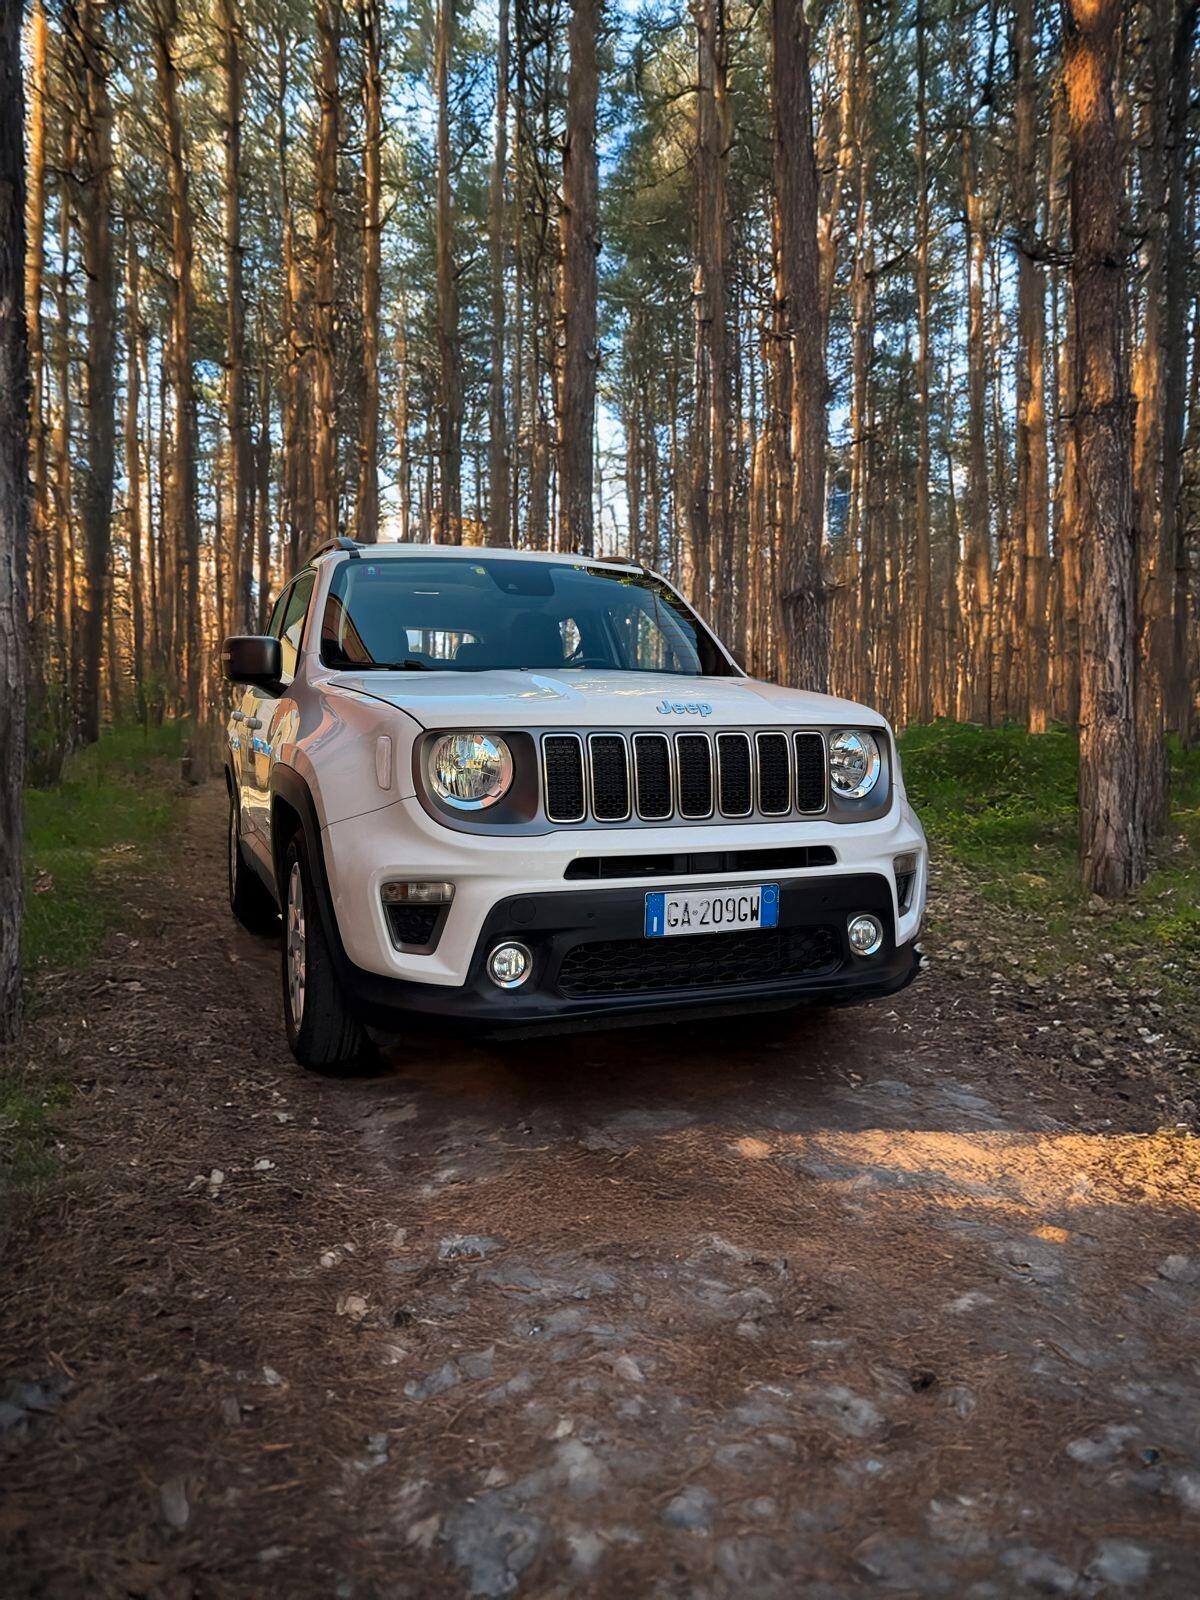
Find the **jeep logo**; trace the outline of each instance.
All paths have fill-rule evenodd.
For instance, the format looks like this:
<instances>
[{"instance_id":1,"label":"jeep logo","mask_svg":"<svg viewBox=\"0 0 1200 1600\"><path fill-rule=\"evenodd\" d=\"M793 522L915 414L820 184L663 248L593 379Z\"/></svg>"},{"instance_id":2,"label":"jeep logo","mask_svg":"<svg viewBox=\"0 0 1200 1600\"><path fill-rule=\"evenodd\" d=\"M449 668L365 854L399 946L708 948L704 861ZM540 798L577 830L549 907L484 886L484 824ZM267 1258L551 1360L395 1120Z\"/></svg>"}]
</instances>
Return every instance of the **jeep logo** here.
<instances>
[{"instance_id":1,"label":"jeep logo","mask_svg":"<svg viewBox=\"0 0 1200 1600\"><path fill-rule=\"evenodd\" d=\"M682 715L687 714L708 717L713 713L711 704L704 702L692 702L688 703L674 702L664 699L656 706L656 710L663 715Z\"/></svg>"}]
</instances>

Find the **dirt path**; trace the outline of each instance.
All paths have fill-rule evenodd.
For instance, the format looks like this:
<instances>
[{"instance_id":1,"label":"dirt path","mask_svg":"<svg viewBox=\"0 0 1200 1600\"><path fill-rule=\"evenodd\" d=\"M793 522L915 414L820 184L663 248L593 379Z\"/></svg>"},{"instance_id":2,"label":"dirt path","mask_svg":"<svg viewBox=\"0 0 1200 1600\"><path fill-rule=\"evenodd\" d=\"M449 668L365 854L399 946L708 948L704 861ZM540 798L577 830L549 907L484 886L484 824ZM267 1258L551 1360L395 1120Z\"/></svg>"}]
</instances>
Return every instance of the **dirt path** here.
<instances>
[{"instance_id":1,"label":"dirt path","mask_svg":"<svg viewBox=\"0 0 1200 1600\"><path fill-rule=\"evenodd\" d=\"M282 1048L274 949L236 930L223 903L221 794L198 796L143 938L116 940L98 970L64 985L34 1041L82 1085L82 1103L64 1130L65 1186L6 1238L0 1344L10 1385L0 1409L0 1587L7 1596L539 1596L849 1596L866 1590L984 1600L1023 1594L1194 1596L1200 1589L1200 1145L1153 1128L1172 1109L1124 1085L1103 1094L1071 1060L1061 1014L939 966L897 1002L801 1019L471 1048L450 1034L398 1044L378 1075L344 1084L303 1075Z\"/></svg>"}]
</instances>

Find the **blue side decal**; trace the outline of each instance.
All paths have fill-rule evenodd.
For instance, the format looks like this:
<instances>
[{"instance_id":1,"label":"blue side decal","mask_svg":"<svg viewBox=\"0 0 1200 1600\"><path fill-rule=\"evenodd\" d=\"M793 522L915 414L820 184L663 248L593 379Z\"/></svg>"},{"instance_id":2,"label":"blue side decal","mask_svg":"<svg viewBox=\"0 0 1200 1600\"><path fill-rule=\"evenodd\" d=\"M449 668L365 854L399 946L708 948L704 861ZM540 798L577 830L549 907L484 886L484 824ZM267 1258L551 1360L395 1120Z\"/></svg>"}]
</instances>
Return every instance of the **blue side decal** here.
<instances>
[{"instance_id":1,"label":"blue side decal","mask_svg":"<svg viewBox=\"0 0 1200 1600\"><path fill-rule=\"evenodd\" d=\"M764 885L761 892L761 928L772 928L778 926L779 908L779 889L777 885Z\"/></svg>"},{"instance_id":2,"label":"blue side decal","mask_svg":"<svg viewBox=\"0 0 1200 1600\"><path fill-rule=\"evenodd\" d=\"M665 892L647 893L645 900L645 937L663 936L665 929Z\"/></svg>"}]
</instances>

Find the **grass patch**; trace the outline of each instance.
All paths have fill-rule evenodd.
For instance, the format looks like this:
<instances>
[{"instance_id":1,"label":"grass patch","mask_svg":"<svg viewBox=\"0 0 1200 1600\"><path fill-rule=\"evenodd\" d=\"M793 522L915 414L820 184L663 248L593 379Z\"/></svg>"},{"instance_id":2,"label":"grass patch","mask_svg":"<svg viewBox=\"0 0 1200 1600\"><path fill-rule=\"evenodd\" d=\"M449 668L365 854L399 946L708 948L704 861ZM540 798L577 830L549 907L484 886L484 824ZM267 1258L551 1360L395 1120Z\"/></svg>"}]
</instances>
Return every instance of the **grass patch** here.
<instances>
[{"instance_id":1,"label":"grass patch","mask_svg":"<svg viewBox=\"0 0 1200 1600\"><path fill-rule=\"evenodd\" d=\"M81 968L93 955L108 932L126 920L127 910L121 891L121 879L147 863L171 828L177 807L174 787L185 731L179 722L148 730L137 727L118 728L70 759L60 783L51 788L27 790L25 808L26 901L22 949L26 974L34 978L40 969Z\"/></svg>"},{"instance_id":2,"label":"grass patch","mask_svg":"<svg viewBox=\"0 0 1200 1600\"><path fill-rule=\"evenodd\" d=\"M147 731L140 727L117 728L70 758L57 785L25 791L25 913L21 935L28 1012L38 1010L38 973L87 967L109 932L131 920L126 881L148 867L176 819L178 762L185 738L184 724L171 723ZM0 1187L16 1191L35 1190L50 1179L55 1169L49 1118L71 1097L69 1084L46 1073L43 1063L20 1064L14 1051L12 1061L0 1065Z\"/></svg>"},{"instance_id":3,"label":"grass patch","mask_svg":"<svg viewBox=\"0 0 1200 1600\"><path fill-rule=\"evenodd\" d=\"M1038 737L1014 727L988 728L953 723L910 728L900 739L908 790L927 830L933 852L958 869L985 900L1023 925L1022 966L1045 977L1070 964L1092 965L1109 954L1130 967L1138 984L1161 988L1174 999L1194 1005L1200 978L1200 751L1171 746L1171 813L1168 829L1156 847L1154 869L1144 885L1126 901L1105 905L1090 900L1079 881L1077 798L1078 743L1074 732L1058 728Z\"/></svg>"}]
</instances>

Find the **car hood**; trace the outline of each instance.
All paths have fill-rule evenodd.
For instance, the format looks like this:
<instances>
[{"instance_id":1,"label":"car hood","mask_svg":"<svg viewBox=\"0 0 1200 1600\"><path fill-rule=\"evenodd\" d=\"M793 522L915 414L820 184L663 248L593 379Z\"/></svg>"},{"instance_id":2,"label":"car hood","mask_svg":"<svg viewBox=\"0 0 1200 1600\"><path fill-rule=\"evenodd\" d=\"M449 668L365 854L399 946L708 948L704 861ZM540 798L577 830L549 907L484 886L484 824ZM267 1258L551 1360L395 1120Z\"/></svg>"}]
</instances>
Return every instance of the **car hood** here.
<instances>
[{"instance_id":1,"label":"car hood","mask_svg":"<svg viewBox=\"0 0 1200 1600\"><path fill-rule=\"evenodd\" d=\"M338 673L326 682L400 708L425 728L743 727L776 724L827 725L843 722L882 727L880 714L848 700L769 684L748 678L701 677L578 670L542 671L532 670L461 672Z\"/></svg>"}]
</instances>

